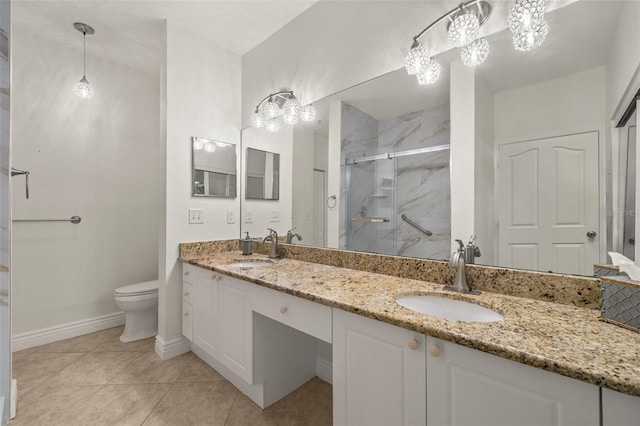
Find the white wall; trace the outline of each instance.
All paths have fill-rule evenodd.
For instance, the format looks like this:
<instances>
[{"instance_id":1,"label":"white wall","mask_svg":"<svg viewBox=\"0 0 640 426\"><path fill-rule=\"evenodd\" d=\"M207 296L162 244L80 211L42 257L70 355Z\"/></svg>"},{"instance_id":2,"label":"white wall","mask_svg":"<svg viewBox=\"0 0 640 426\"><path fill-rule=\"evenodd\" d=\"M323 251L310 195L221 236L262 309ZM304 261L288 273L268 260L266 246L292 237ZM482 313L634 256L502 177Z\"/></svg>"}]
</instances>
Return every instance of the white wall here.
<instances>
[{"instance_id":1,"label":"white wall","mask_svg":"<svg viewBox=\"0 0 640 426\"><path fill-rule=\"evenodd\" d=\"M303 239L300 243L305 244L312 244L313 240L313 221L314 193L313 188L314 186L315 148L314 130L298 126L293 129L293 153L292 206L292 226L296 227L295 232L301 235Z\"/></svg>"},{"instance_id":2,"label":"white wall","mask_svg":"<svg viewBox=\"0 0 640 426\"><path fill-rule=\"evenodd\" d=\"M239 198L226 199L191 196L191 136L197 136L240 145L240 57L168 20L166 24L166 57L161 79L161 115L163 119L161 133L161 178L163 186L160 228L160 274L159 339L166 343L181 339L181 264L177 262L179 242L239 238ZM190 208L204 209L204 224L188 225L188 212ZM236 212L236 223L227 225L227 209Z\"/></svg>"},{"instance_id":3,"label":"white wall","mask_svg":"<svg viewBox=\"0 0 640 426\"><path fill-rule=\"evenodd\" d=\"M13 178L13 219L41 218L45 219L68 218L75 214L82 217L81 224L59 223L16 223L13 227L12 285L13 335L117 312L112 291L119 286L158 278L158 205L159 201L158 172L158 78L87 55L88 79L95 86L96 94L90 101L74 95L73 86L82 76L78 63L83 52L56 45L51 40L33 35L32 28L15 27L13 32L12 133L12 165L30 171L30 200L25 199L24 177Z\"/></svg>"}]
</instances>

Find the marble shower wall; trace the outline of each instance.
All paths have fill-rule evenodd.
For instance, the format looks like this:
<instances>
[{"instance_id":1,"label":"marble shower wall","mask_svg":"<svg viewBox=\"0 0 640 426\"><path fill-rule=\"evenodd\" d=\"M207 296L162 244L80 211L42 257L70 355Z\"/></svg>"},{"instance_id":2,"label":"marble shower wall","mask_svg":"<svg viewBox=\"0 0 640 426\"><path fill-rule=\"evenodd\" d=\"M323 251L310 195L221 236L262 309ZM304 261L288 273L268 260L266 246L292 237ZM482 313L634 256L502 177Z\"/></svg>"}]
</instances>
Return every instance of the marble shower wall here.
<instances>
[{"instance_id":1,"label":"marble shower wall","mask_svg":"<svg viewBox=\"0 0 640 426\"><path fill-rule=\"evenodd\" d=\"M353 250L406 256L448 260L450 243L450 205L449 150L433 153L421 154L389 160L383 160L342 167L342 182L347 182L346 177L350 173L350 190L344 185L341 193L342 201L349 211L341 211L341 247ZM343 103L342 124L342 159L358 157L446 144L449 144L449 105L444 105L379 121L352 106ZM389 218L388 223L351 223L349 228L346 218L363 216ZM434 233L429 238L401 219L403 213L421 226Z\"/></svg>"}]
</instances>

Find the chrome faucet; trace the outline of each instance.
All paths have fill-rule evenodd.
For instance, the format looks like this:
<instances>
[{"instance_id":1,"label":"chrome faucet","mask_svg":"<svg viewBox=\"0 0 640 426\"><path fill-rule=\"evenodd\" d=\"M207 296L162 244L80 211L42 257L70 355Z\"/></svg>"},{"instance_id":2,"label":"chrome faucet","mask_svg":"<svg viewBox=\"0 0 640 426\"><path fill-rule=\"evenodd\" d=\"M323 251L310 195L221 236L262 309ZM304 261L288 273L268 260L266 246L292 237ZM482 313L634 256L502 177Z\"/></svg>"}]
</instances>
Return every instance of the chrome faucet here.
<instances>
[{"instance_id":1,"label":"chrome faucet","mask_svg":"<svg viewBox=\"0 0 640 426\"><path fill-rule=\"evenodd\" d=\"M270 233L269 235L264 237L262 241L262 243L269 241L272 243L271 251L268 257L274 259L279 258L280 256L279 252L278 239L278 235L276 231L270 228L267 228Z\"/></svg>"},{"instance_id":2,"label":"chrome faucet","mask_svg":"<svg viewBox=\"0 0 640 426\"><path fill-rule=\"evenodd\" d=\"M456 239L459 245L459 249L457 251L453 252L449 262L450 267L456 268L456 274L454 284L443 288L446 290L469 294L480 294L479 291L470 289L466 280L465 260L467 247L466 249L462 240Z\"/></svg>"},{"instance_id":3,"label":"chrome faucet","mask_svg":"<svg viewBox=\"0 0 640 426\"><path fill-rule=\"evenodd\" d=\"M292 244L292 241L295 236L299 242L300 240L301 242L302 238L299 234L295 233L295 234L291 232L296 229L295 227L287 231L287 236L286 240L287 244Z\"/></svg>"}]
</instances>

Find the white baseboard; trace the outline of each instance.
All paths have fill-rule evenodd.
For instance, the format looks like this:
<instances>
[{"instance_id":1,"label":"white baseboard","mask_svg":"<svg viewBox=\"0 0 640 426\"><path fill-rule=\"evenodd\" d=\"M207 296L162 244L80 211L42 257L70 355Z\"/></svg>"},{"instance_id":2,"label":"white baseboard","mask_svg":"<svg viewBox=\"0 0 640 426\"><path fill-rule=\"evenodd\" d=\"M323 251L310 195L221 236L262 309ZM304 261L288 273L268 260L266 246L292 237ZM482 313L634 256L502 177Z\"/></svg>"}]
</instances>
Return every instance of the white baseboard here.
<instances>
[{"instance_id":1,"label":"white baseboard","mask_svg":"<svg viewBox=\"0 0 640 426\"><path fill-rule=\"evenodd\" d=\"M11 348L13 352L63 340L122 325L125 323L125 315L123 311L115 313L93 318L55 326L44 329L18 334L12 336Z\"/></svg>"},{"instance_id":2,"label":"white baseboard","mask_svg":"<svg viewBox=\"0 0 640 426\"><path fill-rule=\"evenodd\" d=\"M155 340L155 351L159 358L165 360L178 356L191 351L191 342L183 336L180 337L167 342L165 341L158 335Z\"/></svg>"},{"instance_id":3,"label":"white baseboard","mask_svg":"<svg viewBox=\"0 0 640 426\"><path fill-rule=\"evenodd\" d=\"M332 363L319 357L318 357L316 361L316 374L319 378L328 383L332 385Z\"/></svg>"}]
</instances>

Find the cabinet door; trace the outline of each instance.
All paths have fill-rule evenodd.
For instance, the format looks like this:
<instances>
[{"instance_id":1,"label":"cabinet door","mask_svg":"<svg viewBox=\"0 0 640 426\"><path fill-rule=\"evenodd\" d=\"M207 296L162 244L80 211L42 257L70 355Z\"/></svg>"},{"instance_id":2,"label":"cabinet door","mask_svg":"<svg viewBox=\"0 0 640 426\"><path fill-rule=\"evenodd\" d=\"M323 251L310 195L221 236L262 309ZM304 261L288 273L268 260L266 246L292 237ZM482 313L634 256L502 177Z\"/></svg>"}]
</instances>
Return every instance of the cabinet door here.
<instances>
[{"instance_id":1,"label":"cabinet door","mask_svg":"<svg viewBox=\"0 0 640 426\"><path fill-rule=\"evenodd\" d=\"M251 293L251 284L242 281L228 276L222 276L219 282L218 329L218 360L235 373L248 382L252 382L252 356L253 352L252 337L252 314L250 301Z\"/></svg>"},{"instance_id":2,"label":"cabinet door","mask_svg":"<svg viewBox=\"0 0 640 426\"><path fill-rule=\"evenodd\" d=\"M447 425L455 426L472 425L510 426L515 425L556 425L597 426L599 422L599 387L522 364L451 343L428 337L427 376L427 425Z\"/></svg>"},{"instance_id":3,"label":"cabinet door","mask_svg":"<svg viewBox=\"0 0 640 426\"><path fill-rule=\"evenodd\" d=\"M618 392L607 389L602 389L602 410L603 426L635 426L640 425L640 397L630 395L622 394Z\"/></svg>"},{"instance_id":4,"label":"cabinet door","mask_svg":"<svg viewBox=\"0 0 640 426\"><path fill-rule=\"evenodd\" d=\"M210 271L202 270L197 273L193 280L192 316L193 320L193 342L212 356L216 357L217 327L218 289L219 274L214 273Z\"/></svg>"},{"instance_id":5,"label":"cabinet door","mask_svg":"<svg viewBox=\"0 0 640 426\"><path fill-rule=\"evenodd\" d=\"M426 394L425 337L420 334L371 319L334 309L333 318L333 375L334 425L373 426L425 425L426 421Z\"/></svg>"}]
</instances>

